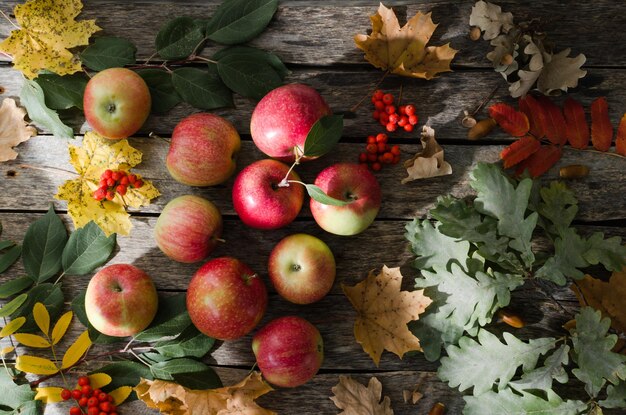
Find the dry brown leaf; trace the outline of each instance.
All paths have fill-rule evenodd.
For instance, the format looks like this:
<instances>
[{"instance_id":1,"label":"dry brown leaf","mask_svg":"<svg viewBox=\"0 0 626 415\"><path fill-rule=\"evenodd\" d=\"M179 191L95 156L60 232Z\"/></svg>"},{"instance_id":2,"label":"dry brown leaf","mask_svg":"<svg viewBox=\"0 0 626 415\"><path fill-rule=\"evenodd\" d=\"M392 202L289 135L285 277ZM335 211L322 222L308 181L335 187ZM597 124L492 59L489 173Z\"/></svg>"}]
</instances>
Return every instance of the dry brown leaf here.
<instances>
[{"instance_id":1,"label":"dry brown leaf","mask_svg":"<svg viewBox=\"0 0 626 415\"><path fill-rule=\"evenodd\" d=\"M576 87L579 79L585 77L587 72L580 69L586 60L585 54L580 54L573 58L568 57L571 49L569 48L555 54L544 53L543 59L545 68L541 71L541 75L537 81L537 89L546 95L559 94L563 91Z\"/></svg>"},{"instance_id":2,"label":"dry brown leaf","mask_svg":"<svg viewBox=\"0 0 626 415\"><path fill-rule=\"evenodd\" d=\"M10 98L5 98L0 107L0 162L16 159L18 153L13 150L14 147L23 142L36 135L37 132L35 128L27 125L28 123L23 119L26 114L26 110L18 106L14 100Z\"/></svg>"},{"instance_id":3,"label":"dry brown leaf","mask_svg":"<svg viewBox=\"0 0 626 415\"><path fill-rule=\"evenodd\" d=\"M626 298L626 268L620 272L613 272L608 282L605 282L588 275L571 286L571 288L578 297L581 306L590 306L595 309L601 311L604 317L610 317L611 321L611 326L616 330L622 333L626 333L626 305L623 300Z\"/></svg>"},{"instance_id":4,"label":"dry brown leaf","mask_svg":"<svg viewBox=\"0 0 626 415\"><path fill-rule=\"evenodd\" d=\"M381 403L382 391L382 385L379 380L375 377L370 378L367 388L363 385L350 377L340 376L338 384L331 389L335 396L330 398L338 408L344 410L338 415L393 415L389 397L385 396Z\"/></svg>"},{"instance_id":5,"label":"dry brown leaf","mask_svg":"<svg viewBox=\"0 0 626 415\"><path fill-rule=\"evenodd\" d=\"M383 350L387 350L401 357L408 351L421 350L419 339L415 337L407 327L407 323L418 319L432 300L423 294L423 290L413 291L401 291L402 275L399 268L389 268L384 265L380 274L371 271L366 279L352 287L342 285L342 289L358 313L354 328L354 333L357 341L370 356L378 367Z\"/></svg>"},{"instance_id":6,"label":"dry brown leaf","mask_svg":"<svg viewBox=\"0 0 626 415\"><path fill-rule=\"evenodd\" d=\"M272 390L270 386L264 382L259 372L253 372L236 385L216 389L200 390L194 390L188 389L176 383L162 380L148 380L144 379L134 388L138 396L149 408L158 409L162 414L177 415L194 415L198 414L209 415L276 415L275 412L260 407L254 400Z\"/></svg>"},{"instance_id":7,"label":"dry brown leaf","mask_svg":"<svg viewBox=\"0 0 626 415\"><path fill-rule=\"evenodd\" d=\"M511 12L503 13L500 6L480 0L476 2L472 9L469 22L470 26L476 26L485 32L483 38L486 40L490 40L495 38L502 32L507 33L513 26L513 16Z\"/></svg>"},{"instance_id":8,"label":"dry brown leaf","mask_svg":"<svg viewBox=\"0 0 626 415\"><path fill-rule=\"evenodd\" d=\"M357 34L354 38L357 47L365 52L365 58L374 66L400 75L418 78L431 79L439 73L451 71L450 64L457 51L447 44L443 46L426 46L437 26L431 19L431 13L425 14L419 12L414 16L401 28L394 11L381 3L376 15L370 16L373 32L369 35Z\"/></svg>"},{"instance_id":9,"label":"dry brown leaf","mask_svg":"<svg viewBox=\"0 0 626 415\"><path fill-rule=\"evenodd\" d=\"M444 152L442 148L437 142L435 138L435 131L430 127L424 125L421 135L422 150L410 159L404 162L404 165L407 170L408 176L402 180L402 184L418 179L433 177L452 174L452 168L450 164L444 160Z\"/></svg>"},{"instance_id":10,"label":"dry brown leaf","mask_svg":"<svg viewBox=\"0 0 626 415\"><path fill-rule=\"evenodd\" d=\"M403 390L403 399L405 403L411 402L411 403L415 405L418 401L422 399L424 395L420 392L419 393L420 384L419 384L412 390L406 390L408 389Z\"/></svg>"}]
</instances>

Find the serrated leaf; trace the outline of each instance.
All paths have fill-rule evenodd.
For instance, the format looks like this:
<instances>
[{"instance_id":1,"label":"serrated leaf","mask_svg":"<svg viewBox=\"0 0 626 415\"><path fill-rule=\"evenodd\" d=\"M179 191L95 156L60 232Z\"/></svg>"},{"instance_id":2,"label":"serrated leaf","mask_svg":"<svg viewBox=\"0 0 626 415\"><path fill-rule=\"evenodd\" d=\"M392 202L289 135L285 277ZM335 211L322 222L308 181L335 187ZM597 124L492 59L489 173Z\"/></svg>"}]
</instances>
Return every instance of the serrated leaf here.
<instances>
[{"instance_id":1,"label":"serrated leaf","mask_svg":"<svg viewBox=\"0 0 626 415\"><path fill-rule=\"evenodd\" d=\"M544 174L560 160L562 156L562 146L550 145L546 146L542 146L533 154L518 165L515 173L518 177L527 171L531 178L536 178Z\"/></svg>"},{"instance_id":2,"label":"serrated leaf","mask_svg":"<svg viewBox=\"0 0 626 415\"><path fill-rule=\"evenodd\" d=\"M21 355L16 358L16 363L15 365L16 369L29 373L39 375L49 375L57 373L59 370L54 363L50 360L46 358L37 357L35 356Z\"/></svg>"},{"instance_id":3,"label":"serrated leaf","mask_svg":"<svg viewBox=\"0 0 626 415\"><path fill-rule=\"evenodd\" d=\"M29 277L25 276L23 277L19 277L8 281L0 285L0 299L4 299L19 293L32 285L34 281ZM3 272L0 268L0 273Z\"/></svg>"},{"instance_id":4,"label":"serrated leaf","mask_svg":"<svg viewBox=\"0 0 626 415\"><path fill-rule=\"evenodd\" d=\"M585 77L588 72L580 69L584 64L587 58L584 54L580 54L573 58L568 56L572 49L568 48L556 53L543 53L544 67L537 81L537 89L542 93L546 95L558 95L563 91L567 92L568 88L575 88L578 84L578 79Z\"/></svg>"},{"instance_id":5,"label":"serrated leaf","mask_svg":"<svg viewBox=\"0 0 626 415\"><path fill-rule=\"evenodd\" d=\"M503 103L497 103L489 107L489 113L491 118L495 119L498 124L504 131L513 136L517 137L521 137L527 134L531 128L527 116L523 112L517 111L510 105Z\"/></svg>"},{"instance_id":6,"label":"serrated leaf","mask_svg":"<svg viewBox=\"0 0 626 415\"><path fill-rule=\"evenodd\" d=\"M71 367L80 360L80 359L90 347L92 343L89 337L88 331L84 331L69 347L65 353L62 360L62 369L66 369Z\"/></svg>"},{"instance_id":7,"label":"serrated leaf","mask_svg":"<svg viewBox=\"0 0 626 415\"><path fill-rule=\"evenodd\" d=\"M366 414L371 415L393 415L393 411L391 407L391 401L388 396L382 397L382 383L375 377L370 377L367 387L348 376L340 376L338 384L332 387L332 391L335 396L329 397L337 407L342 410L341 414L348 415Z\"/></svg>"},{"instance_id":8,"label":"serrated leaf","mask_svg":"<svg viewBox=\"0 0 626 415\"><path fill-rule=\"evenodd\" d=\"M344 206L352 203L352 200L342 200L334 198L328 195L318 186L311 184L304 184L308 194L313 199L323 204L337 206Z\"/></svg>"},{"instance_id":9,"label":"serrated leaf","mask_svg":"<svg viewBox=\"0 0 626 415\"><path fill-rule=\"evenodd\" d=\"M550 183L549 187L542 187L540 190L541 201L537 210L542 219L547 219L550 223L543 225L551 235L565 235L578 212L578 202L574 194L564 183L555 181Z\"/></svg>"},{"instance_id":10,"label":"serrated leaf","mask_svg":"<svg viewBox=\"0 0 626 415\"><path fill-rule=\"evenodd\" d=\"M74 107L83 110L83 97L85 88L88 80L84 74L77 74L61 76L51 73L46 73L38 76L35 81L41 88L45 96L45 103L48 108L55 110L66 109Z\"/></svg>"},{"instance_id":11,"label":"serrated leaf","mask_svg":"<svg viewBox=\"0 0 626 415\"><path fill-rule=\"evenodd\" d=\"M566 143L567 139L567 125L562 110L549 98L545 96L538 96L537 100L544 115L545 128L546 136L551 143L557 145L562 145Z\"/></svg>"},{"instance_id":12,"label":"serrated leaf","mask_svg":"<svg viewBox=\"0 0 626 415\"><path fill-rule=\"evenodd\" d=\"M63 250L67 241L67 231L61 219L56 215L51 205L48 212L41 218L32 223L27 230L23 242L22 257L25 270L29 276L37 283L43 282L49 279L59 272L61 268L61 258Z\"/></svg>"},{"instance_id":13,"label":"serrated leaf","mask_svg":"<svg viewBox=\"0 0 626 415\"><path fill-rule=\"evenodd\" d=\"M603 232L596 232L591 235L587 241L588 250L583 255L584 259L592 265L602 264L608 271L620 271L626 264L626 246L622 244L622 237L616 236L605 239Z\"/></svg>"},{"instance_id":14,"label":"serrated leaf","mask_svg":"<svg viewBox=\"0 0 626 415\"><path fill-rule=\"evenodd\" d=\"M587 147L590 139L590 130L586 118L584 108L580 102L570 97L565 100L563 107L563 112L565 117L567 128L567 139L571 146L578 149L583 149Z\"/></svg>"},{"instance_id":15,"label":"serrated leaf","mask_svg":"<svg viewBox=\"0 0 626 415\"><path fill-rule=\"evenodd\" d=\"M50 316L47 309L41 302L34 303L33 312L33 317L37 325L42 332L47 336L49 335L50 325Z\"/></svg>"},{"instance_id":16,"label":"serrated leaf","mask_svg":"<svg viewBox=\"0 0 626 415\"><path fill-rule=\"evenodd\" d=\"M35 303L39 302L43 303L50 315L51 319L56 319L61 313L64 303L63 293L60 285L54 285L49 283L45 283L34 286L33 288L23 295L28 295L27 299L17 311L15 315L27 317L27 321L21 330L23 332L33 332L37 327L32 313Z\"/></svg>"},{"instance_id":17,"label":"serrated leaf","mask_svg":"<svg viewBox=\"0 0 626 415\"><path fill-rule=\"evenodd\" d=\"M135 336L135 340L140 341L154 341L173 338L180 334L185 329L192 324L186 308L186 297L185 293L159 298L159 307L156 316L148 328Z\"/></svg>"},{"instance_id":18,"label":"serrated leaf","mask_svg":"<svg viewBox=\"0 0 626 415\"><path fill-rule=\"evenodd\" d=\"M613 127L611 123L608 111L608 104L606 98L601 97L594 100L591 104L591 139L594 148L599 151L608 151L611 145L613 136Z\"/></svg>"},{"instance_id":19,"label":"serrated leaf","mask_svg":"<svg viewBox=\"0 0 626 415\"><path fill-rule=\"evenodd\" d=\"M259 100L272 90L278 87L282 84L282 78L280 74L271 64L267 59L257 54L223 53L216 65L219 76L226 86L235 92L245 97Z\"/></svg>"},{"instance_id":20,"label":"serrated leaf","mask_svg":"<svg viewBox=\"0 0 626 415\"><path fill-rule=\"evenodd\" d=\"M38 387L34 390L36 390L36 395L34 398L35 400L39 400L46 404L58 403L63 401L63 398L61 397L61 393L64 389L60 387Z\"/></svg>"},{"instance_id":21,"label":"serrated leaf","mask_svg":"<svg viewBox=\"0 0 626 415\"><path fill-rule=\"evenodd\" d=\"M83 290L75 297L71 304L71 307L79 321L86 327L88 328L90 338L94 344L108 344L120 342L120 338L116 337L108 336L99 332L92 326L87 317L85 309L85 290Z\"/></svg>"},{"instance_id":22,"label":"serrated leaf","mask_svg":"<svg viewBox=\"0 0 626 415\"><path fill-rule=\"evenodd\" d=\"M540 141L530 136L525 136L514 142L502 150L499 157L503 160L503 164L505 169L509 168L518 164L529 157L540 149L541 145Z\"/></svg>"},{"instance_id":23,"label":"serrated leaf","mask_svg":"<svg viewBox=\"0 0 626 415\"><path fill-rule=\"evenodd\" d=\"M304 144L303 155L306 157L319 157L328 153L338 142L341 138L343 127L343 115L326 115L317 120L313 125L308 133Z\"/></svg>"},{"instance_id":24,"label":"serrated leaf","mask_svg":"<svg viewBox=\"0 0 626 415\"><path fill-rule=\"evenodd\" d=\"M469 24L472 26L476 26L485 32L482 39L489 40L494 39L502 32L507 33L513 26L513 15L509 12L505 13L501 11L501 6L480 0L473 5L470 17Z\"/></svg>"},{"instance_id":25,"label":"serrated leaf","mask_svg":"<svg viewBox=\"0 0 626 415\"><path fill-rule=\"evenodd\" d=\"M463 415L482 415L489 414L494 408L498 408L498 415L525 415L529 414L538 415L578 415L587 408L587 404L581 401L575 400L569 400L563 401L554 391L548 391L547 400L527 392L523 392L521 395L513 393L509 388L498 392L489 391L479 396L465 396L466 405L463 411Z\"/></svg>"},{"instance_id":26,"label":"serrated leaf","mask_svg":"<svg viewBox=\"0 0 626 415\"><path fill-rule=\"evenodd\" d=\"M278 4L278 0L231 0L221 4L212 16L206 27L207 38L219 43L229 45L244 43L252 39L262 32L269 23L277 9Z\"/></svg>"},{"instance_id":27,"label":"serrated leaf","mask_svg":"<svg viewBox=\"0 0 626 415\"><path fill-rule=\"evenodd\" d=\"M567 383L569 378L567 373L564 368L568 363L570 347L567 345L563 345L547 357L542 367L536 368L523 374L522 378L509 384L513 388L521 392L525 390L541 390L549 393L552 388L552 384L553 380L557 380L558 382L563 384Z\"/></svg>"},{"instance_id":28,"label":"serrated leaf","mask_svg":"<svg viewBox=\"0 0 626 415\"><path fill-rule=\"evenodd\" d=\"M603 408L622 408L626 407L626 382L621 382L615 386L610 384L607 388L607 398L598 402Z\"/></svg>"},{"instance_id":29,"label":"serrated leaf","mask_svg":"<svg viewBox=\"0 0 626 415\"><path fill-rule=\"evenodd\" d=\"M115 248L116 238L116 234L112 234L107 237L95 222L91 221L87 225L74 231L70 236L62 254L62 266L65 274L72 275L84 275L91 272L96 268L106 262Z\"/></svg>"},{"instance_id":30,"label":"serrated leaf","mask_svg":"<svg viewBox=\"0 0 626 415\"><path fill-rule=\"evenodd\" d=\"M133 388L130 386L121 386L109 392L109 396L113 397L113 401L114 405L118 406L122 404L130 395L133 391Z\"/></svg>"},{"instance_id":31,"label":"serrated leaf","mask_svg":"<svg viewBox=\"0 0 626 415\"><path fill-rule=\"evenodd\" d=\"M68 311L60 317L54 326L51 335L50 339L51 339L53 345L56 345L60 341L67 331L71 322L73 317L73 311Z\"/></svg>"},{"instance_id":32,"label":"serrated leaf","mask_svg":"<svg viewBox=\"0 0 626 415\"><path fill-rule=\"evenodd\" d=\"M28 347L39 348L49 348L50 344L47 339L46 339L41 336L33 334L23 333L18 333L13 335L17 342L23 345Z\"/></svg>"},{"instance_id":33,"label":"serrated leaf","mask_svg":"<svg viewBox=\"0 0 626 415\"><path fill-rule=\"evenodd\" d=\"M11 335L21 328L22 325L26 322L26 318L24 317L19 317L12 320L4 327L0 330L0 338L3 338Z\"/></svg>"},{"instance_id":34,"label":"serrated leaf","mask_svg":"<svg viewBox=\"0 0 626 415\"><path fill-rule=\"evenodd\" d=\"M432 269L437 266L448 270L451 263L456 263L464 268L469 252L470 244L466 241L458 241L450 237L443 234L439 231L439 226L435 227L427 220L420 221L416 219L405 226L406 231L405 236L411 245L411 250L417 258L414 263L415 267L421 270L428 269Z\"/></svg>"},{"instance_id":35,"label":"serrated leaf","mask_svg":"<svg viewBox=\"0 0 626 415\"><path fill-rule=\"evenodd\" d=\"M137 72L146 83L149 89L152 100L151 101L151 112L159 114L166 113L183 100L173 86L172 75L163 70L155 69L144 69Z\"/></svg>"},{"instance_id":36,"label":"serrated leaf","mask_svg":"<svg viewBox=\"0 0 626 415\"><path fill-rule=\"evenodd\" d=\"M210 110L223 107L231 107L234 105L231 91L222 82L216 72L209 70L204 70L196 68L181 68L174 70L172 76L172 82L175 89L184 101L197 108Z\"/></svg>"},{"instance_id":37,"label":"serrated leaf","mask_svg":"<svg viewBox=\"0 0 626 415\"><path fill-rule=\"evenodd\" d=\"M201 358L208 353L215 343L215 339L207 336L200 332L193 325L189 325L177 338L171 340L158 342L153 347L162 355L169 358L192 357Z\"/></svg>"},{"instance_id":38,"label":"serrated leaf","mask_svg":"<svg viewBox=\"0 0 626 415\"><path fill-rule=\"evenodd\" d=\"M90 386L94 389L101 389L105 386L110 384L112 381L112 377L109 375L105 373L98 372L98 373L89 374L88 377L90 381Z\"/></svg>"},{"instance_id":39,"label":"serrated leaf","mask_svg":"<svg viewBox=\"0 0 626 415\"><path fill-rule=\"evenodd\" d=\"M89 68L96 71L101 71L110 68L134 64L135 60L136 46L130 41L126 39L117 37L107 37L104 36L95 38L95 43L84 49L80 55L83 64Z\"/></svg>"},{"instance_id":40,"label":"serrated leaf","mask_svg":"<svg viewBox=\"0 0 626 415\"><path fill-rule=\"evenodd\" d=\"M40 409L39 405L35 404L34 398L36 394L31 388L29 384L16 385L11 376L5 369L0 372L0 389L2 392L0 395L0 405L3 409L10 408L14 409L16 411L2 411L7 415L19 414L22 415L36 415L40 413L39 411L29 411L33 408L36 410Z\"/></svg>"},{"instance_id":41,"label":"serrated leaf","mask_svg":"<svg viewBox=\"0 0 626 415\"><path fill-rule=\"evenodd\" d=\"M563 234L554 241L554 246L555 252L553 256L549 257L542 267L536 271L535 277L552 281L559 285L563 285L567 282L567 278L579 279L584 277L584 273L578 269L586 267L590 264L584 258L583 254L588 250L589 245L583 238L578 235L575 229L568 228L563 231Z\"/></svg>"},{"instance_id":42,"label":"serrated leaf","mask_svg":"<svg viewBox=\"0 0 626 415\"><path fill-rule=\"evenodd\" d=\"M524 113L528 118L530 126L530 133L537 139L541 139L545 136L546 124L547 122L545 118L546 116L539 102L531 95L526 95L520 98L518 106L520 111Z\"/></svg>"},{"instance_id":43,"label":"serrated leaf","mask_svg":"<svg viewBox=\"0 0 626 415\"><path fill-rule=\"evenodd\" d=\"M73 130L61 121L56 111L51 109L46 106L44 93L41 87L35 81L25 80L23 86L20 91L20 102L26 109L31 120L37 125L50 130L55 137L61 139L74 139Z\"/></svg>"},{"instance_id":44,"label":"serrated leaf","mask_svg":"<svg viewBox=\"0 0 626 415\"><path fill-rule=\"evenodd\" d=\"M0 317L8 317L14 314L26 301L28 297L28 294L24 293L1 306L0 311Z\"/></svg>"},{"instance_id":45,"label":"serrated leaf","mask_svg":"<svg viewBox=\"0 0 626 415\"><path fill-rule=\"evenodd\" d=\"M204 28L192 17L177 17L167 22L160 28L155 40L155 45L158 55L166 60L177 60L189 57L204 39Z\"/></svg>"}]
</instances>

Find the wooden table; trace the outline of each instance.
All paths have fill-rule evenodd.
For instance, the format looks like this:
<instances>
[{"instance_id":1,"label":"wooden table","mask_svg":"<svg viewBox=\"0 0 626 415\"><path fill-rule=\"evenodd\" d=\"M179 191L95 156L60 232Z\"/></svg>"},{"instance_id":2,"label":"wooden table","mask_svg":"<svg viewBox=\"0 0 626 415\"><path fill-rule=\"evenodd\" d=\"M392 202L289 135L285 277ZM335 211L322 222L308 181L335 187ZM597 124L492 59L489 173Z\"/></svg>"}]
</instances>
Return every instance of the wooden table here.
<instances>
[{"instance_id":1,"label":"wooden table","mask_svg":"<svg viewBox=\"0 0 626 415\"><path fill-rule=\"evenodd\" d=\"M257 231L242 225L233 209L230 195L233 178L223 185L207 188L192 188L177 183L168 174L163 163L169 145L165 141L148 137L150 131L167 138L178 121L197 110L181 104L165 116L152 116L131 143L145 154L138 171L153 181L162 194L151 206L133 212L131 237L118 237L119 248L109 263L132 263L150 273L160 291L183 292L198 265L183 265L167 259L155 245L152 234L158 214L170 199L185 194L200 195L214 201L224 215L224 243L212 254L240 256L254 269L265 275L267 257L274 244L289 233L306 232L324 239L337 256L338 277L331 294L317 304L302 306L291 305L272 292L265 321L291 313L307 318L319 328L326 344L325 361L319 375L299 389L280 389L260 399L261 404L282 414L331 414L339 412L328 398L340 374L348 374L365 383L371 375L379 378L396 414L425 414L438 400L446 404L449 414L459 414L463 403L461 395L436 378L437 364L426 361L419 352L400 359L385 351L378 368L355 341L353 334L354 312L339 286L363 280L369 270L383 266L402 266L408 289L415 274L404 235L404 225L415 216L423 217L439 195L450 193L460 197L471 193L467 176L478 161L495 162L510 137L498 131L483 141L469 142L460 121L462 111L474 108L497 85L501 86L493 100L510 102L502 76L494 72L485 57L489 42L468 40L468 20L473 1L438 0L434 1L390 1L400 16L411 16L418 11L432 11L434 21L440 24L431 44L449 43L459 51L453 66L454 71L430 82L389 76L381 86L397 95L402 85L404 101L416 103L421 122L433 126L453 168L453 175L400 185L405 173L400 163L377 174L383 189L383 205L376 222L366 231L354 237L340 237L324 232L315 224L306 205L296 222L278 231ZM351 38L370 29L369 16L377 11L377 0L290 0L282 2L270 26L251 44L278 54L292 71L285 81L307 83L318 89L335 111L348 110L375 86L382 74L364 60ZM570 94L587 106L594 97L607 96L614 126L626 109L626 32L622 31L626 3L608 1L584 2L551 0L532 2L507 0L499 3L521 21L537 16L559 49L572 47L575 54L585 53L588 74ZM56 139L42 129L39 136L19 146L17 160L0 164L0 220L4 226L3 238L21 240L28 225L45 212L51 202L70 227L65 203L53 199L56 189L68 176L54 169L72 169L68 163L67 142ZM159 26L174 16L208 17L219 1L185 0L85 0L83 18L96 18L104 34L127 37L138 46L138 60L153 54L153 41ZM582 163L592 167L590 177L569 183L580 200L579 228L626 237L625 160L601 154L566 150L562 164ZM517 291L513 304L531 324L515 333L525 338L560 333L562 323L570 318L578 303L566 288L547 294L530 287ZM358 109L356 118L346 120L343 138L336 151L318 160L297 167L304 180L311 182L320 170L338 161L354 161L363 149L366 136L380 131L367 102ZM241 379L254 364L249 335L242 339L217 345L206 359L217 369L225 384ZM214 111L232 121L244 139L238 169L264 157L249 139L249 121L254 102L237 97L235 109ZM6 89L2 97L16 97L22 84L22 75L5 64L0 65L0 85ZM411 134L394 134L393 142L401 145L404 160L418 150L418 128ZM62 285L68 302L87 284L90 276L66 278ZM404 403L401 391L417 387L425 396L416 405ZM90 128L79 115L66 120L79 136ZM139 401L123 407L123 413L152 414ZM1 277L2 281L24 273L19 263ZM0 37L5 38L12 27L0 18ZM46 413L66 413L67 408L50 406ZM544 180L555 180L559 169L551 169ZM3 2L2 9L7 11L17 3L13 0ZM44 170L20 168L24 164L48 168Z\"/></svg>"}]
</instances>

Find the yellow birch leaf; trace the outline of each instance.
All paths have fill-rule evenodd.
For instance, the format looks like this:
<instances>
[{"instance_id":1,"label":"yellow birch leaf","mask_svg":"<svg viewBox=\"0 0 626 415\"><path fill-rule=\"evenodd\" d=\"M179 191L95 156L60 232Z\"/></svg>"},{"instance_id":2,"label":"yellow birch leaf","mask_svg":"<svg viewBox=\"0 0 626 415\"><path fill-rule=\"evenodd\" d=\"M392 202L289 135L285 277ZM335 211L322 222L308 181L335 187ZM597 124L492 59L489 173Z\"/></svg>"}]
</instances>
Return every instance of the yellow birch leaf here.
<instances>
[{"instance_id":1,"label":"yellow birch leaf","mask_svg":"<svg viewBox=\"0 0 626 415\"><path fill-rule=\"evenodd\" d=\"M33 308L33 316L36 323L42 332L48 337L50 326L50 316L47 309L41 302L37 302Z\"/></svg>"},{"instance_id":2,"label":"yellow birch leaf","mask_svg":"<svg viewBox=\"0 0 626 415\"><path fill-rule=\"evenodd\" d=\"M117 406L121 405L125 400L129 397L133 390L133 388L129 386L122 386L117 388L110 392L109 393L110 396L113 397L113 403Z\"/></svg>"},{"instance_id":3,"label":"yellow birch leaf","mask_svg":"<svg viewBox=\"0 0 626 415\"><path fill-rule=\"evenodd\" d=\"M14 11L15 17L21 29L11 31L11 35L0 44L0 51L12 55L14 67L19 70L29 79L35 78L40 70L47 69L59 75L71 74L82 70L80 61L68 49L78 46L87 45L92 34L100 29L93 20L87 20L75 21L76 16L81 12L82 4L81 0L30 0L24 4L15 6Z\"/></svg>"},{"instance_id":4,"label":"yellow birch leaf","mask_svg":"<svg viewBox=\"0 0 626 415\"><path fill-rule=\"evenodd\" d=\"M354 333L357 341L370 356L378 367L383 350L387 350L402 358L405 352L421 350L419 339L412 334L407 325L410 321L417 320L432 300L423 294L423 290L410 291L401 291L402 275L399 268L389 268L385 265L379 275L372 271L365 280L352 287L342 285L343 292L348 298L358 313L354 328Z\"/></svg>"},{"instance_id":5,"label":"yellow birch leaf","mask_svg":"<svg viewBox=\"0 0 626 415\"><path fill-rule=\"evenodd\" d=\"M80 359L90 347L92 343L89 337L88 331L84 331L76 340L67 350L63 357L62 362L62 369L66 369L72 366L80 360Z\"/></svg>"},{"instance_id":6,"label":"yellow birch leaf","mask_svg":"<svg viewBox=\"0 0 626 415\"><path fill-rule=\"evenodd\" d=\"M26 318L24 317L19 317L12 320L4 327L0 331L0 338L3 338L8 336L14 333L26 322Z\"/></svg>"},{"instance_id":7,"label":"yellow birch leaf","mask_svg":"<svg viewBox=\"0 0 626 415\"><path fill-rule=\"evenodd\" d=\"M73 317L73 311L68 311L60 317L53 328L51 336L52 345L56 345L60 341L67 331L71 322Z\"/></svg>"},{"instance_id":8,"label":"yellow birch leaf","mask_svg":"<svg viewBox=\"0 0 626 415\"><path fill-rule=\"evenodd\" d=\"M93 373L95 374L88 375L88 377L90 381L90 386L94 389L100 389L105 386L109 384L112 380L111 376L105 373Z\"/></svg>"},{"instance_id":9,"label":"yellow birch leaf","mask_svg":"<svg viewBox=\"0 0 626 415\"><path fill-rule=\"evenodd\" d=\"M33 334L25 333L18 333L13 335L16 341L25 346L36 348L49 348L50 344L48 340L41 336Z\"/></svg>"},{"instance_id":10,"label":"yellow birch leaf","mask_svg":"<svg viewBox=\"0 0 626 415\"><path fill-rule=\"evenodd\" d=\"M14 100L10 98L5 98L0 107L0 162L16 159L18 153L12 149L19 144L27 140L31 137L37 134L36 129L28 124L24 119L26 112L24 108L17 106Z\"/></svg>"},{"instance_id":11,"label":"yellow birch leaf","mask_svg":"<svg viewBox=\"0 0 626 415\"><path fill-rule=\"evenodd\" d=\"M61 396L61 391L62 393L63 388L59 387L39 387L35 389L37 393L34 399L39 400L47 404L62 402L63 400Z\"/></svg>"},{"instance_id":12,"label":"yellow birch leaf","mask_svg":"<svg viewBox=\"0 0 626 415\"><path fill-rule=\"evenodd\" d=\"M4 347L1 351L0 349L0 355L4 357L15 350L15 347L13 346L6 346L8 347Z\"/></svg>"},{"instance_id":13,"label":"yellow birch leaf","mask_svg":"<svg viewBox=\"0 0 626 415\"><path fill-rule=\"evenodd\" d=\"M44 358L33 356L21 355L17 357L15 366L18 370L33 374L40 375L48 375L57 373L59 370L56 366L51 360Z\"/></svg>"}]
</instances>

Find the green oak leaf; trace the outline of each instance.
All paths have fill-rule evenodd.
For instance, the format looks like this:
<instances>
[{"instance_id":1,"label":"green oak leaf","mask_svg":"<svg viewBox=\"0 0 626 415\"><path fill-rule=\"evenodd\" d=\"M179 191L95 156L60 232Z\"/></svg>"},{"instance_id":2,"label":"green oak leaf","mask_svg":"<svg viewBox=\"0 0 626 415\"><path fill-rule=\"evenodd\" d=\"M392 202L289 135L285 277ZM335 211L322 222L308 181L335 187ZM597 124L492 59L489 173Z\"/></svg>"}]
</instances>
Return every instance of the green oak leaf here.
<instances>
[{"instance_id":1,"label":"green oak leaf","mask_svg":"<svg viewBox=\"0 0 626 415\"><path fill-rule=\"evenodd\" d=\"M607 395L606 399L599 401L600 405L605 408L626 408L626 382L621 381L616 385L609 385L607 388Z\"/></svg>"},{"instance_id":2,"label":"green oak leaf","mask_svg":"<svg viewBox=\"0 0 626 415\"><path fill-rule=\"evenodd\" d=\"M552 182L549 187L544 187L539 190L541 198L538 208L538 212L543 219L547 219L550 223L546 225L546 230L553 236L563 235L566 229L570 227L578 211L578 202L572 191L564 184L560 182Z\"/></svg>"},{"instance_id":3,"label":"green oak leaf","mask_svg":"<svg viewBox=\"0 0 626 415\"><path fill-rule=\"evenodd\" d=\"M554 256L548 258L542 267L537 270L535 277L544 279L555 282L556 284L563 285L567 282L567 278L581 279L585 274L578 269L586 267L590 264L584 258L584 254L588 251L589 245L586 240L578 235L575 229L571 228L567 228L563 230L563 235L555 239L554 245L555 251Z\"/></svg>"},{"instance_id":4,"label":"green oak leaf","mask_svg":"<svg viewBox=\"0 0 626 415\"><path fill-rule=\"evenodd\" d=\"M435 227L427 220L422 221L415 219L405 226L405 237L410 243L411 251L415 254L417 258L414 263L415 267L422 270L427 269L432 269L436 266L448 269L452 262L464 266L469 253L470 244L466 241L458 241L454 238L444 235L440 230L441 225Z\"/></svg>"},{"instance_id":5,"label":"green oak leaf","mask_svg":"<svg viewBox=\"0 0 626 415\"><path fill-rule=\"evenodd\" d=\"M608 271L621 271L624 266L626 266L626 246L622 244L622 238L617 236L605 239L603 232L595 232L587 241L588 247L587 251L583 254L584 258L589 264L594 265L601 263Z\"/></svg>"},{"instance_id":6,"label":"green oak leaf","mask_svg":"<svg viewBox=\"0 0 626 415\"><path fill-rule=\"evenodd\" d=\"M28 383L21 385L16 384L13 380L8 371L4 369L0 371L0 389L2 392L0 395L0 406L4 409L1 413L12 414L38 414L41 409L41 401L36 401L34 400L36 392L31 389Z\"/></svg>"},{"instance_id":7,"label":"green oak leaf","mask_svg":"<svg viewBox=\"0 0 626 415\"><path fill-rule=\"evenodd\" d=\"M541 390L547 393L552 389L553 380L557 380L560 383L564 384L568 382L569 377L564 367L568 364L570 347L564 344L545 359L544 365L523 374L520 380L514 381L508 384L513 388L521 392L525 390Z\"/></svg>"},{"instance_id":8,"label":"green oak leaf","mask_svg":"<svg viewBox=\"0 0 626 415\"><path fill-rule=\"evenodd\" d=\"M554 391L548 391L547 400L527 392L522 392L521 396L509 389L505 389L499 392L489 391L478 396L468 396L464 397L466 404L463 411L463 415L484 415L494 413L494 408L498 408L497 415L578 415L587 408L587 404L581 401L575 400L569 400L563 401Z\"/></svg>"}]
</instances>

